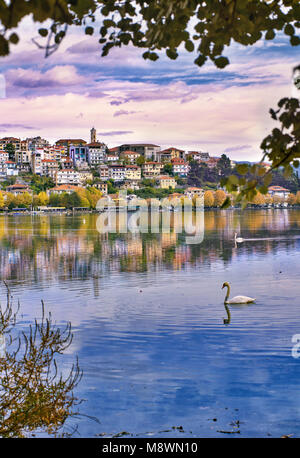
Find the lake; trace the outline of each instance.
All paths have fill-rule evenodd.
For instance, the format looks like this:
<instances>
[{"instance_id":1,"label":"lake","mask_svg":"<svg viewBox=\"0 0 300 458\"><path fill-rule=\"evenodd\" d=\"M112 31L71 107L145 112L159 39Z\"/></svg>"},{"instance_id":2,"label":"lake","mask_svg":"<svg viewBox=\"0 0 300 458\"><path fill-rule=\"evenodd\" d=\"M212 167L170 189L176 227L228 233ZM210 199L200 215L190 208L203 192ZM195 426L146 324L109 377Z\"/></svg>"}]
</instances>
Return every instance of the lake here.
<instances>
[{"instance_id":1,"label":"lake","mask_svg":"<svg viewBox=\"0 0 300 458\"><path fill-rule=\"evenodd\" d=\"M264 210L220 210L204 211L205 230L204 239L200 244L186 244L185 238L172 227L171 233L142 234L130 233L100 234L96 229L97 214L9 216L0 216L0 278L7 280L15 301L20 300L21 306L19 327L25 329L34 318L41 316L41 298L59 326L71 321L74 334L73 343L59 362L62 372L68 371L77 354L83 377L75 391L76 397L86 400L78 407L83 416L67 421L66 428L78 425L78 436L91 437L101 434L111 436L125 431L134 437L276 437L288 433L300 438L300 393L299 389L300 359L292 357L292 336L300 333L300 209L268 209ZM231 283L231 295L245 295L257 298L254 304L230 306L230 317L224 307L225 292L221 288L224 281ZM249 240L235 245L234 232ZM6 292L2 286L2 303ZM100 424L89 417L96 417Z\"/></svg>"}]
</instances>

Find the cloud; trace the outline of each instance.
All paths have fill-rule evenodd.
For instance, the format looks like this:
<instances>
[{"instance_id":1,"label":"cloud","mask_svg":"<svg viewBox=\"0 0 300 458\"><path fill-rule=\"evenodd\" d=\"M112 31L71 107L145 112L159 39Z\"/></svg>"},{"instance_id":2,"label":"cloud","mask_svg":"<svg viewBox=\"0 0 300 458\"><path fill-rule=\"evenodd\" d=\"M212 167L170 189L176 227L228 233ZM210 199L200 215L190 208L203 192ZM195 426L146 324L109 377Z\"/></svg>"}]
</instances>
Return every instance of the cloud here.
<instances>
[{"instance_id":1,"label":"cloud","mask_svg":"<svg viewBox=\"0 0 300 458\"><path fill-rule=\"evenodd\" d=\"M36 92L45 93L50 90L64 88L68 90L73 87L83 85L86 81L84 77L80 76L77 72L77 70L74 66L66 65L64 66L55 66L43 72L39 70L19 68L7 71L5 75L8 86L8 90L11 89L31 90L32 93Z\"/></svg>"},{"instance_id":2,"label":"cloud","mask_svg":"<svg viewBox=\"0 0 300 458\"><path fill-rule=\"evenodd\" d=\"M132 131L111 131L107 132L99 132L99 135L104 136L112 136L132 134L135 132Z\"/></svg>"},{"instance_id":3,"label":"cloud","mask_svg":"<svg viewBox=\"0 0 300 458\"><path fill-rule=\"evenodd\" d=\"M115 112L113 116L115 117L134 114L139 113L139 111L132 111L120 110L116 112Z\"/></svg>"},{"instance_id":4,"label":"cloud","mask_svg":"<svg viewBox=\"0 0 300 458\"><path fill-rule=\"evenodd\" d=\"M24 124L10 123L1 123L0 125L0 129L6 131L12 129L19 129L34 130L38 129L37 127L29 126Z\"/></svg>"},{"instance_id":5,"label":"cloud","mask_svg":"<svg viewBox=\"0 0 300 458\"><path fill-rule=\"evenodd\" d=\"M239 146L229 147L225 149L224 148L224 152L229 152L227 153L236 151L249 150L251 147L251 145L240 145L242 146L237 145Z\"/></svg>"}]
</instances>

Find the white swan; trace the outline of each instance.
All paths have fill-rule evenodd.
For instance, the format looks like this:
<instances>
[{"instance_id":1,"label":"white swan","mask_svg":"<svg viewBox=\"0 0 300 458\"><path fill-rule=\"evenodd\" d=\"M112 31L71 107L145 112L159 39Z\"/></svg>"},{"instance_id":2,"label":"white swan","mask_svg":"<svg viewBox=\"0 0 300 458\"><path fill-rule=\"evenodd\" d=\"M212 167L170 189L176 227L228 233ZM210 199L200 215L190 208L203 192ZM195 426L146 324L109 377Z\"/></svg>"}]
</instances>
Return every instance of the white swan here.
<instances>
[{"instance_id":1,"label":"white swan","mask_svg":"<svg viewBox=\"0 0 300 458\"><path fill-rule=\"evenodd\" d=\"M246 239L240 238L242 237L237 237L237 233L235 232L234 236L235 234L234 240L235 242L240 243L244 241Z\"/></svg>"},{"instance_id":2,"label":"white swan","mask_svg":"<svg viewBox=\"0 0 300 458\"><path fill-rule=\"evenodd\" d=\"M224 282L222 288L227 287L227 293L225 297L224 304L242 304L251 303L255 301L257 299L245 296L235 296L234 298L230 299L229 300L230 290L230 286L228 282Z\"/></svg>"}]
</instances>

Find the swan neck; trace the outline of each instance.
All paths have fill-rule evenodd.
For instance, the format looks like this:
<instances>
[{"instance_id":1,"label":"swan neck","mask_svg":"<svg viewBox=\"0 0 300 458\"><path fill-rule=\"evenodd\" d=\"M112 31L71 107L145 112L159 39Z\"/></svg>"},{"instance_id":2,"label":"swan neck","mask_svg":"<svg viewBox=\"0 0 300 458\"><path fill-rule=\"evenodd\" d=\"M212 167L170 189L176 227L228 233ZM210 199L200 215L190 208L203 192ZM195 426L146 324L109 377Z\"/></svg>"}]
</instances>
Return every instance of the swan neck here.
<instances>
[{"instance_id":1,"label":"swan neck","mask_svg":"<svg viewBox=\"0 0 300 458\"><path fill-rule=\"evenodd\" d=\"M226 303L229 297L230 293L230 285L226 285L227 289L227 292L225 298L224 303Z\"/></svg>"}]
</instances>

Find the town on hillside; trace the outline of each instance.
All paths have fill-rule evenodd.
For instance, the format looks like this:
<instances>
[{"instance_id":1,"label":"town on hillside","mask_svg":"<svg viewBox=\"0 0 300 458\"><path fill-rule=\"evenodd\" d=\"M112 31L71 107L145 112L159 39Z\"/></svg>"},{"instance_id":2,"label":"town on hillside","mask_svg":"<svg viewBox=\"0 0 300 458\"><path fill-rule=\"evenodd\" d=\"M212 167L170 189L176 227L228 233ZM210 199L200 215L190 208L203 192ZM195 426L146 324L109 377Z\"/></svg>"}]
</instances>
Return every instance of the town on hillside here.
<instances>
[{"instance_id":1,"label":"town on hillside","mask_svg":"<svg viewBox=\"0 0 300 458\"><path fill-rule=\"evenodd\" d=\"M22 139L15 137L4 137L0 139L0 208L10 210L18 208L22 209L45 208L84 208L95 209L97 202L102 195L115 199L119 190L126 190L128 195L135 195L144 198L156 198L185 196L190 199L203 194L206 207L220 207L228 196L220 184L222 178L238 174L236 166L242 162L234 162L225 153L217 157L203 151L185 151L173 146L163 149L158 145L147 143L124 144L111 148L97 138L96 128L91 128L89 142L82 139L59 139L53 144L40 137ZM291 205L300 204L300 183L297 171L289 178L285 178L281 170L274 172L267 194L263 195L258 193L251 204L258 206L265 205ZM271 167L268 163L262 163L266 171ZM234 205L234 196L230 195L232 205Z\"/></svg>"}]
</instances>

